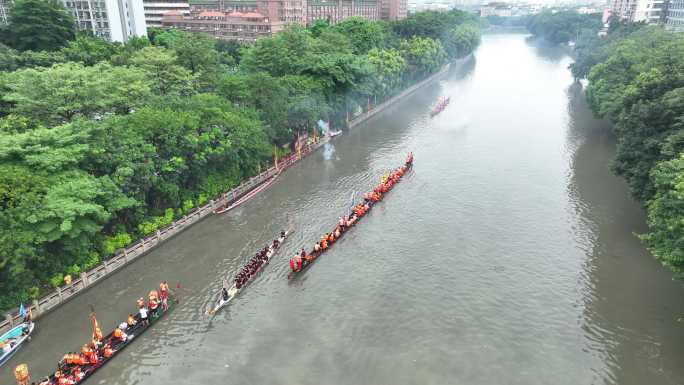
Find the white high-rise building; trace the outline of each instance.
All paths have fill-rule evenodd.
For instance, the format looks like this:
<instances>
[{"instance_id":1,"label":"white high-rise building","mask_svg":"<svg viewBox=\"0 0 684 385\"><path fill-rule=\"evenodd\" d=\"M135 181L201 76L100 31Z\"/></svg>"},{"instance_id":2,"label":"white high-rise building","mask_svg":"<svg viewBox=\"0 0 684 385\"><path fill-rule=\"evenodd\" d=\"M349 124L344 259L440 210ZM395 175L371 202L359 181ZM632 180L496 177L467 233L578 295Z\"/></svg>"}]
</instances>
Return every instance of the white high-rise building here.
<instances>
[{"instance_id":1,"label":"white high-rise building","mask_svg":"<svg viewBox=\"0 0 684 385\"><path fill-rule=\"evenodd\" d=\"M130 37L147 35L147 30L142 0L60 0L63 4L73 15L77 29L89 31L94 35L111 41L126 42ZM6 24L8 20L8 11L13 0L0 0L0 24Z\"/></svg>"},{"instance_id":2,"label":"white high-rise building","mask_svg":"<svg viewBox=\"0 0 684 385\"><path fill-rule=\"evenodd\" d=\"M7 24L8 20L8 14L10 3L11 5L10 0L0 0L0 24Z\"/></svg>"},{"instance_id":3,"label":"white high-rise building","mask_svg":"<svg viewBox=\"0 0 684 385\"><path fill-rule=\"evenodd\" d=\"M673 30L681 32L684 31L684 0L668 0L666 3L667 12L666 13L665 23L667 28Z\"/></svg>"},{"instance_id":4,"label":"white high-rise building","mask_svg":"<svg viewBox=\"0 0 684 385\"><path fill-rule=\"evenodd\" d=\"M631 21L638 22L657 23L662 21L664 16L663 11L665 0L637 0L636 8Z\"/></svg>"},{"instance_id":5,"label":"white high-rise building","mask_svg":"<svg viewBox=\"0 0 684 385\"><path fill-rule=\"evenodd\" d=\"M637 7L637 0L611 0L611 11L613 16L626 21L632 21Z\"/></svg>"},{"instance_id":6,"label":"white high-rise building","mask_svg":"<svg viewBox=\"0 0 684 385\"><path fill-rule=\"evenodd\" d=\"M147 25L151 27L162 27L162 17L168 12L176 12L185 17L190 16L190 6L188 0L143 0L144 12Z\"/></svg>"},{"instance_id":7,"label":"white high-rise building","mask_svg":"<svg viewBox=\"0 0 684 385\"><path fill-rule=\"evenodd\" d=\"M143 0L62 0L63 4L72 12L78 29L89 31L95 35L111 41L120 42L125 42L132 37L139 37L147 35L147 30L143 5Z\"/></svg>"}]
</instances>

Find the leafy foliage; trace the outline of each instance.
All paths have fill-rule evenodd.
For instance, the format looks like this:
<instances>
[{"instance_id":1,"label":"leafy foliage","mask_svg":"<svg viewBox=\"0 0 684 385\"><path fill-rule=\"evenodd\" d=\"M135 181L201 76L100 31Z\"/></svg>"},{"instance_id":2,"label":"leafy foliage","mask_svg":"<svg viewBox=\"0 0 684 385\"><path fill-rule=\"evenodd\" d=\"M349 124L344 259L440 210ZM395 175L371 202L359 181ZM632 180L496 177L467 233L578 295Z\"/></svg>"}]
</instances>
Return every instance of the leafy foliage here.
<instances>
[{"instance_id":1,"label":"leafy foliage","mask_svg":"<svg viewBox=\"0 0 684 385\"><path fill-rule=\"evenodd\" d=\"M10 112L32 118L42 123L50 125L65 123L77 117L93 118L108 113L127 113L140 104L150 95L150 83L144 71L135 68L115 67L105 63L100 63L89 68L77 63L64 63L48 68L24 69L6 75L1 81L8 90L1 99L11 105Z\"/></svg>"},{"instance_id":2,"label":"leafy foliage","mask_svg":"<svg viewBox=\"0 0 684 385\"><path fill-rule=\"evenodd\" d=\"M597 115L612 120L618 141L613 169L626 179L634 197L645 204L648 214L649 233L642 237L654 255L681 275L684 271L683 231L684 227L684 70L684 37L666 32L659 27L627 26L613 23L609 37L589 40L578 52L578 65L571 68L577 78L588 72L589 85L587 89L587 97L593 110Z\"/></svg>"},{"instance_id":3,"label":"leafy foliage","mask_svg":"<svg viewBox=\"0 0 684 385\"><path fill-rule=\"evenodd\" d=\"M126 44L111 43L88 35L65 36L49 47L0 45L0 144L0 308L8 308L38 295L41 289L62 284L65 275L75 276L134 240L152 233L271 164L272 146L286 144L299 134L308 133L319 119L331 120L333 125L344 124L348 112L360 105L367 107L374 98L384 99L440 68L447 59L469 54L480 41L470 15L455 11L450 13L411 16L417 20L436 20L440 23L408 35L397 34L415 28L353 18L332 27L320 22L308 29L296 25L250 46L218 41L207 35L149 28L149 38L132 38ZM47 0L16 0L25 3Z\"/></svg>"},{"instance_id":4,"label":"leafy foliage","mask_svg":"<svg viewBox=\"0 0 684 385\"><path fill-rule=\"evenodd\" d=\"M20 51L32 50L37 51L41 50L52 51L63 47L74 35L74 21L72 16L58 0L15 0L9 10L9 19L6 30L3 34L8 39L4 43Z\"/></svg>"},{"instance_id":5,"label":"leafy foliage","mask_svg":"<svg viewBox=\"0 0 684 385\"><path fill-rule=\"evenodd\" d=\"M568 42L577 38L581 31L586 30L597 32L602 27L601 18L601 14L581 14L574 10L546 10L529 18L527 22L527 29L534 35L543 38L548 41L555 44Z\"/></svg>"}]
</instances>

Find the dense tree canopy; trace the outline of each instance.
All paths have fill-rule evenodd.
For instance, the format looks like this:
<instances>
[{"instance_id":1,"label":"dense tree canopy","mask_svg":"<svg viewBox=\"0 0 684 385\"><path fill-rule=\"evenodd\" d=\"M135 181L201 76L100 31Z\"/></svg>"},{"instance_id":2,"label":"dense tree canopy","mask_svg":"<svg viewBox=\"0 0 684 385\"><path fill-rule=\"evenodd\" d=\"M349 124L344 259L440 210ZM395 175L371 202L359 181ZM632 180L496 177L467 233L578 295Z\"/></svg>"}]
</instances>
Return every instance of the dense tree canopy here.
<instances>
[{"instance_id":1,"label":"dense tree canopy","mask_svg":"<svg viewBox=\"0 0 684 385\"><path fill-rule=\"evenodd\" d=\"M577 60L571 67L575 79L587 77L589 82L586 92L590 105L597 116L611 119L617 139L616 157L613 163L613 170L627 180L633 196L645 205L648 213L649 232L642 237L655 256L680 274L684 273L684 192L684 57L684 37L667 32L659 27L612 23L608 37L586 35L578 41L576 52Z\"/></svg>"},{"instance_id":2,"label":"dense tree canopy","mask_svg":"<svg viewBox=\"0 0 684 385\"><path fill-rule=\"evenodd\" d=\"M555 44L560 43L565 43L576 40L582 30L588 30L597 31L602 27L601 18L601 14L581 14L574 10L546 10L527 19L527 29L534 35L543 38L548 41Z\"/></svg>"},{"instance_id":3,"label":"dense tree canopy","mask_svg":"<svg viewBox=\"0 0 684 385\"><path fill-rule=\"evenodd\" d=\"M270 165L273 145L285 145L300 133L310 132L320 118L340 126L354 113L384 99L441 68L447 60L469 54L479 44L479 32L468 15L456 11L425 16L415 15L404 25L352 18L334 26L318 22L308 28L296 25L249 45L218 41L206 35L150 28L149 38L134 38L123 44L107 42L93 36L65 34L46 45L0 45L0 308L6 309L40 294L48 284L60 286L64 274L78 274L129 243L158 229ZM416 19L439 22L421 30L412 24ZM18 5L47 0L16 0Z\"/></svg>"},{"instance_id":4,"label":"dense tree canopy","mask_svg":"<svg viewBox=\"0 0 684 385\"><path fill-rule=\"evenodd\" d=\"M20 51L31 50L37 51L41 50L52 51L63 47L74 36L75 30L73 18L59 0L15 0L9 10L8 24L2 34L6 39L5 43Z\"/></svg>"}]
</instances>

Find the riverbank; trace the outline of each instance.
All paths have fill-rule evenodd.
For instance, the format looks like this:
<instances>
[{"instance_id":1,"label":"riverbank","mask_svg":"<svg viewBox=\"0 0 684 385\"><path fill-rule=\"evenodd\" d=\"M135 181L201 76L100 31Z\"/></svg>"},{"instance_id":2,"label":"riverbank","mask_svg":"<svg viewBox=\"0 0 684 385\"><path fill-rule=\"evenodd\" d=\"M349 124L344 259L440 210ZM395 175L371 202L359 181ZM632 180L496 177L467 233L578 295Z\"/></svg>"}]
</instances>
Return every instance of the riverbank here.
<instances>
[{"instance_id":1,"label":"riverbank","mask_svg":"<svg viewBox=\"0 0 684 385\"><path fill-rule=\"evenodd\" d=\"M228 205L257 188L271 177L307 156L327 142L327 138L312 145L306 145L300 154L293 154L279 162L277 167L272 167L240 184L235 188L211 200L207 204L197 208L165 228L159 229L153 234L138 241L116 253L92 269L82 273L68 285L58 287L52 292L34 301L29 305L33 312L34 319L37 319L77 296L129 263L144 255L165 241L173 237L206 217L220 207ZM459 67L464 63L473 58L471 54L466 57L447 64L436 73L409 87L395 96L352 119L348 123L348 128L351 129L368 120L422 88L440 78L453 67ZM5 318L0 324L0 333L5 332L22 321L17 309L5 314Z\"/></svg>"},{"instance_id":2,"label":"riverbank","mask_svg":"<svg viewBox=\"0 0 684 385\"><path fill-rule=\"evenodd\" d=\"M137 259L167 240L182 232L214 212L218 208L231 204L255 189L275 175L307 156L326 143L329 139L325 138L313 144L306 144L299 153L294 153L278 162L278 164L243 182L240 185L190 212L178 220L148 236L117 252L112 256L90 270L83 272L69 284L58 287L53 291L42 297L33 301L28 307L32 310L34 321L80 294L126 265ZM5 314L5 318L0 324L0 335L23 321L17 309L13 311Z\"/></svg>"},{"instance_id":3,"label":"riverbank","mask_svg":"<svg viewBox=\"0 0 684 385\"><path fill-rule=\"evenodd\" d=\"M375 106L369 110L349 120L347 123L348 128L352 129L360 124L365 122L372 118L381 112L426 86L439 79L451 70L460 68L465 63L473 58L473 54L472 53L462 58L458 59L446 64L436 73L409 87L398 94L383 102Z\"/></svg>"}]
</instances>

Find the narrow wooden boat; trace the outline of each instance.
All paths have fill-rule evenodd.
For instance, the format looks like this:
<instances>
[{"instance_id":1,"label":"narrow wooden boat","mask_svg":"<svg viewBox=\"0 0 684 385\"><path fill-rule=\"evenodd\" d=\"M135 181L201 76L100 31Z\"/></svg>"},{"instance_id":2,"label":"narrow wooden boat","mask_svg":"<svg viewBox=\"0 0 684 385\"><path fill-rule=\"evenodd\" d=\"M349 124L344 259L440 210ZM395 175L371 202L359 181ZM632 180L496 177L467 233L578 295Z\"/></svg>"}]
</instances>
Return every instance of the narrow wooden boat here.
<instances>
[{"instance_id":1,"label":"narrow wooden boat","mask_svg":"<svg viewBox=\"0 0 684 385\"><path fill-rule=\"evenodd\" d=\"M449 97L445 99L444 99L438 103L436 107L432 109L431 114L430 112L432 118L433 117L438 114L442 112L448 105L450 101L450 97Z\"/></svg>"},{"instance_id":2,"label":"narrow wooden boat","mask_svg":"<svg viewBox=\"0 0 684 385\"><path fill-rule=\"evenodd\" d=\"M24 342L30 340L30 337L36 325L32 322L21 323L0 336L0 341L3 345L2 349L0 352L0 366L6 362L17 352Z\"/></svg>"},{"instance_id":3,"label":"narrow wooden boat","mask_svg":"<svg viewBox=\"0 0 684 385\"><path fill-rule=\"evenodd\" d=\"M255 196L259 193L263 191L275 182L276 178L279 176L280 172L279 172L265 181L260 185L238 199L229 205L214 211L215 214L219 214L227 212L233 209L246 202Z\"/></svg>"},{"instance_id":4,"label":"narrow wooden boat","mask_svg":"<svg viewBox=\"0 0 684 385\"><path fill-rule=\"evenodd\" d=\"M134 318L137 324L126 329L125 332L128 337L125 342L116 343L112 342L112 354L108 357L104 357L102 348L98 352L98 359L97 364L93 365L87 364L79 366L81 375L77 376L72 374L76 366L59 361L58 371L61 376L68 376L71 384L79 384L85 381L107 363L139 337L143 333L149 329L176 306L176 301L174 296L170 295L167 302L168 306L166 310L163 310L161 304L156 315L150 313L148 317L149 322L146 325L141 322L139 312ZM59 385L59 379L56 372L37 383L40 385ZM113 341L114 330L102 338L104 342Z\"/></svg>"},{"instance_id":5,"label":"narrow wooden boat","mask_svg":"<svg viewBox=\"0 0 684 385\"><path fill-rule=\"evenodd\" d=\"M354 226L362 219L363 219L374 206L379 203L379 201L374 203L364 215L359 217L351 226L345 228L340 232L340 236L327 249L318 251L318 252L312 250L310 253L307 253L307 258L303 259L299 270L294 270L294 262L292 258L290 261L290 266L292 271L288 274L288 278L292 278L302 273L303 272L324 253L329 250L336 243ZM409 170L413 163L413 155L411 153L405 162L406 170L405 172ZM401 180L401 176L397 181L397 183ZM383 198L387 193L383 193ZM396 182L393 186L396 186ZM391 191L391 189L387 191L387 192Z\"/></svg>"},{"instance_id":6,"label":"narrow wooden boat","mask_svg":"<svg viewBox=\"0 0 684 385\"><path fill-rule=\"evenodd\" d=\"M254 280L261 270L265 268L281 246L288 236L292 234L294 230L287 230L283 237L278 238L278 246L274 248L272 242L267 253L267 258L264 262L243 286L239 290L234 283L227 291L228 298L223 298L222 290L212 309L206 312L209 314L215 314L219 310L226 305L243 290L248 285Z\"/></svg>"}]
</instances>

